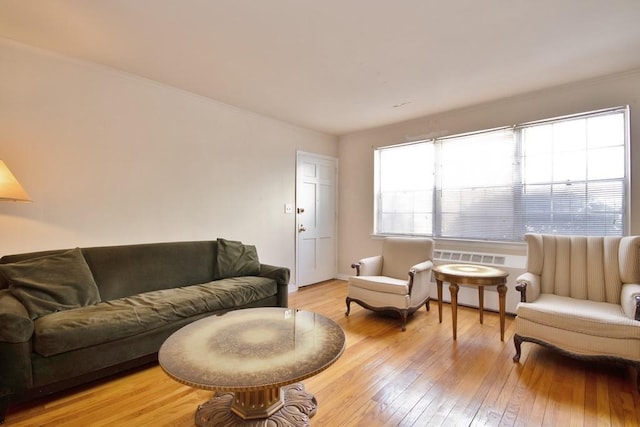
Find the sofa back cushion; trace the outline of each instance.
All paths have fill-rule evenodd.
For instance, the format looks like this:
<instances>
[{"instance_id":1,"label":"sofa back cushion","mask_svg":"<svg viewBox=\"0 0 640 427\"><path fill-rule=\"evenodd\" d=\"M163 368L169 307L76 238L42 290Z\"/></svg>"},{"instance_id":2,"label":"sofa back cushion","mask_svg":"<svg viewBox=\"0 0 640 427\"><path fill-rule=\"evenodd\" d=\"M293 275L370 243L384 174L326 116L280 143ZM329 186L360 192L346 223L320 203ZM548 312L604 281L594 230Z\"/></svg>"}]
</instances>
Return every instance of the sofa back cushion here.
<instances>
[{"instance_id":1,"label":"sofa back cushion","mask_svg":"<svg viewBox=\"0 0 640 427\"><path fill-rule=\"evenodd\" d=\"M217 241L197 241L193 242L178 242L158 243L82 248L82 252L90 269L103 301L129 296L145 292L203 283L213 280L213 271L217 253ZM0 262L4 263L21 261L27 259L65 252L65 250L52 251L4 256ZM7 286L0 283L0 289Z\"/></svg>"},{"instance_id":2,"label":"sofa back cushion","mask_svg":"<svg viewBox=\"0 0 640 427\"><path fill-rule=\"evenodd\" d=\"M0 265L0 275L4 276L10 283L9 290L26 308L31 318L35 319L50 313L93 304L100 302L100 295L91 272L80 249L76 248L62 253L28 259L18 262Z\"/></svg>"},{"instance_id":3,"label":"sofa back cushion","mask_svg":"<svg viewBox=\"0 0 640 427\"><path fill-rule=\"evenodd\" d=\"M226 278L244 276L257 276L260 272L260 264L255 245L245 245L241 242L217 238L217 258L214 264L214 280Z\"/></svg>"},{"instance_id":4,"label":"sofa back cushion","mask_svg":"<svg viewBox=\"0 0 640 427\"><path fill-rule=\"evenodd\" d=\"M528 252L527 261L527 271L541 275L541 292L580 299L613 303L619 303L622 283L636 283L640 279L638 246L640 242L640 237L636 236L621 237L609 236L570 236L535 234L526 234Z\"/></svg>"},{"instance_id":5,"label":"sofa back cushion","mask_svg":"<svg viewBox=\"0 0 640 427\"><path fill-rule=\"evenodd\" d=\"M197 242L179 242L143 244L87 248L82 250L91 269L103 300L109 300L151 291L210 282L213 278L213 270L216 257L216 241L201 241Z\"/></svg>"}]
</instances>

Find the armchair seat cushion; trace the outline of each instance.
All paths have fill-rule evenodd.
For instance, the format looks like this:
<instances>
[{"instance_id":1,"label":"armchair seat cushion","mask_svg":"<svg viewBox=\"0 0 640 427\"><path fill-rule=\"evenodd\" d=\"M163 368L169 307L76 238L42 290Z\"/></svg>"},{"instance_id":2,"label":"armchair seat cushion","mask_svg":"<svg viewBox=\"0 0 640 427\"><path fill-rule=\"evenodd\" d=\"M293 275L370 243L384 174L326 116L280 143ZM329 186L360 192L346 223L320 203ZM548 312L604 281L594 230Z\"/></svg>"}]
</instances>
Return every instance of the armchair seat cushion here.
<instances>
[{"instance_id":1,"label":"armchair seat cushion","mask_svg":"<svg viewBox=\"0 0 640 427\"><path fill-rule=\"evenodd\" d=\"M553 294L542 294L532 303L519 303L517 310L517 316L522 319L548 326L557 327L561 324L563 329L570 331L587 335L612 338L631 339L640 339L640 322L627 318L619 304L577 299Z\"/></svg>"},{"instance_id":2,"label":"armchair seat cushion","mask_svg":"<svg viewBox=\"0 0 640 427\"><path fill-rule=\"evenodd\" d=\"M407 280L401 280L384 276L352 276L350 279L350 286L354 286L372 291L398 295L407 295L409 291Z\"/></svg>"}]
</instances>

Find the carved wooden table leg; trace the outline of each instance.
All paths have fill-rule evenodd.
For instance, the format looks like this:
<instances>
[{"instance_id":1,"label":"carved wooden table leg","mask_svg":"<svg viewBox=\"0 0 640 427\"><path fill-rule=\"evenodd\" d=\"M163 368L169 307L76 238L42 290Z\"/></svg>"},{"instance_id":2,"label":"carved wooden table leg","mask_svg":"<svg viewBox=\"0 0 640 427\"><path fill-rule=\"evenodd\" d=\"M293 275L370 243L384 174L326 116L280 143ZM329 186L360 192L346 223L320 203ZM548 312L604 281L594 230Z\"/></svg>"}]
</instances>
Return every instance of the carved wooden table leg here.
<instances>
[{"instance_id":1,"label":"carved wooden table leg","mask_svg":"<svg viewBox=\"0 0 640 427\"><path fill-rule=\"evenodd\" d=\"M507 285L501 284L497 286L499 298L499 309L500 323L501 341L504 341L505 323L506 299Z\"/></svg>"},{"instance_id":2,"label":"carved wooden table leg","mask_svg":"<svg viewBox=\"0 0 640 427\"><path fill-rule=\"evenodd\" d=\"M480 324L483 324L483 320L484 300L484 286L478 286L479 307L479 316Z\"/></svg>"},{"instance_id":3,"label":"carved wooden table leg","mask_svg":"<svg viewBox=\"0 0 640 427\"><path fill-rule=\"evenodd\" d=\"M442 281L436 279L437 286L438 304L439 323L442 323L442 313L443 301L442 302L443 295L442 297L443 292L442 285Z\"/></svg>"},{"instance_id":4,"label":"carved wooden table leg","mask_svg":"<svg viewBox=\"0 0 640 427\"><path fill-rule=\"evenodd\" d=\"M456 340L457 338L457 298L459 287L456 283L450 283L449 290L450 290L451 298L452 319L453 331L453 339Z\"/></svg>"}]
</instances>

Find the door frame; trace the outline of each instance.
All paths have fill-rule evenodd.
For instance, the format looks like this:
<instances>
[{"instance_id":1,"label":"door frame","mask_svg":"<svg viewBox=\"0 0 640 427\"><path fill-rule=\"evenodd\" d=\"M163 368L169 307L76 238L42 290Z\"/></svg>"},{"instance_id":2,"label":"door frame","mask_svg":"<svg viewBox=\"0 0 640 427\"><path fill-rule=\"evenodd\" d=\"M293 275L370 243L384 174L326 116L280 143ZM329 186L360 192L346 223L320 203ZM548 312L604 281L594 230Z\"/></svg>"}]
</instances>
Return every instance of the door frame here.
<instances>
[{"instance_id":1,"label":"door frame","mask_svg":"<svg viewBox=\"0 0 640 427\"><path fill-rule=\"evenodd\" d=\"M339 174L339 160L337 157L299 150L296 151L295 196L295 207L294 211L295 217L294 225L295 245L295 267L296 271L295 278L295 291L300 287L299 283L300 269L299 264L300 260L299 251L299 238L298 238L300 222L298 213L298 190L300 158L302 156L313 157L319 159L332 161L335 166L334 189L334 204L335 208L334 217L334 252L333 269L334 277L337 277L338 255L338 242L339 196L338 184Z\"/></svg>"}]
</instances>

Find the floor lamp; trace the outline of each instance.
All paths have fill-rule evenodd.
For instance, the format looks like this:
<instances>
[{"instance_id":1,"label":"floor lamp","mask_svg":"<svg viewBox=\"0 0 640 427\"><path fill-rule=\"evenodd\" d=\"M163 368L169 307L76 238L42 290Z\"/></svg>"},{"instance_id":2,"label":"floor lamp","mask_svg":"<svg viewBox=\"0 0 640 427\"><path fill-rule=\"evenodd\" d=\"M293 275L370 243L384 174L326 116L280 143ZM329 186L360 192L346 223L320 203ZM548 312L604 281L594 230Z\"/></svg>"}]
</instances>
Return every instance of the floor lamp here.
<instances>
[{"instance_id":1,"label":"floor lamp","mask_svg":"<svg viewBox=\"0 0 640 427\"><path fill-rule=\"evenodd\" d=\"M6 165L4 161L0 160L0 201L21 201L30 202L31 200L29 196Z\"/></svg>"}]
</instances>

